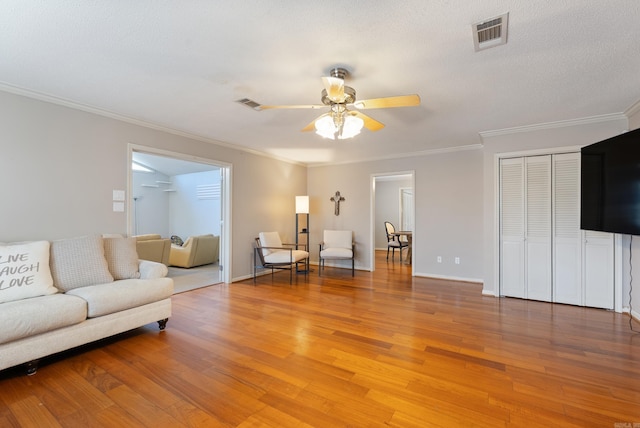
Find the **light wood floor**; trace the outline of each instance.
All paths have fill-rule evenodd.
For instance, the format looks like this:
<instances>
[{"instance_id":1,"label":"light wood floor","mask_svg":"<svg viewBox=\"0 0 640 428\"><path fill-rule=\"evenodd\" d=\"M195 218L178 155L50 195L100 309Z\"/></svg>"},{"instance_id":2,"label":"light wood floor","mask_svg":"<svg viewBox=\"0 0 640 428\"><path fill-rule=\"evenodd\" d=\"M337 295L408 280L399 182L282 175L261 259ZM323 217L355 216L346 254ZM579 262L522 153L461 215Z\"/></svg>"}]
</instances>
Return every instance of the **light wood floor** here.
<instances>
[{"instance_id":1,"label":"light wood floor","mask_svg":"<svg viewBox=\"0 0 640 428\"><path fill-rule=\"evenodd\" d=\"M228 285L221 284L173 296L173 315L163 333L154 324L43 362L35 376L28 377L13 369L0 373L0 427L154 427L306 427L343 427L509 426L522 427L593 426L614 428L616 423L640 423L640 336L629 329L628 316L599 310L518 300L482 297L480 285L409 277L409 266L386 262L379 254L375 274L357 271L353 280L349 271L327 268L322 277L297 275L289 287L287 271L259 278L256 286L250 281Z\"/></svg>"}]
</instances>

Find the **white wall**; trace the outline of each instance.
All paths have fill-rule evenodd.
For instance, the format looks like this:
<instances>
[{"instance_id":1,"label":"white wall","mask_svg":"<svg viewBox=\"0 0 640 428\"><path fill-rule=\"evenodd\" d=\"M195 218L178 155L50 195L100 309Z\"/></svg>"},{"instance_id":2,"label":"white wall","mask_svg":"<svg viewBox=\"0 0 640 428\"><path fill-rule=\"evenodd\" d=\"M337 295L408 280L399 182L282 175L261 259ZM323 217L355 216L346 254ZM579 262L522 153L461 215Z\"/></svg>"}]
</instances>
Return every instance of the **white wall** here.
<instances>
[{"instance_id":1,"label":"white wall","mask_svg":"<svg viewBox=\"0 0 640 428\"><path fill-rule=\"evenodd\" d=\"M484 270L484 294L498 295L497 256L498 235L497 224L498 213L497 208L497 161L499 154L510 153L527 153L554 150L558 148L570 148L577 149L583 146L600 141L625 131L628 125L627 119L622 114L597 120L560 124L555 127L547 127L533 128L528 132L503 133L484 137Z\"/></svg>"},{"instance_id":2,"label":"white wall","mask_svg":"<svg viewBox=\"0 0 640 428\"><path fill-rule=\"evenodd\" d=\"M640 321L640 281L636 280L631 289L632 313L635 318ZM631 263L636 270L640 266L640 237L634 237L631 248L632 254L632 258ZM629 272L630 268L628 255L629 241L624 239L623 246L627 252L623 255L625 263L623 282L626 284L630 284L630 277ZM636 109L637 111L629 117L629 129L632 130L640 128L640 109ZM636 275L636 279L640 277Z\"/></svg>"},{"instance_id":3,"label":"white wall","mask_svg":"<svg viewBox=\"0 0 640 428\"><path fill-rule=\"evenodd\" d=\"M233 149L226 145L202 141L14 94L0 92L0 179L2 186L0 210L0 242L45 239L49 240L88 234L111 233L127 234L127 212L112 212L112 190L127 190L129 143L230 164L232 169L232 279L247 276L251 273L253 239L261 230L278 230L292 235L295 222L294 211L294 196L307 193L306 167Z\"/></svg>"},{"instance_id":4,"label":"white wall","mask_svg":"<svg viewBox=\"0 0 640 428\"><path fill-rule=\"evenodd\" d=\"M133 227L132 234L136 235L151 234L159 234L164 237L168 237L170 230L170 203L169 194L162 191L163 185L159 185L156 181L169 181L170 177L157 172L141 172L135 171L132 173L133 205L130 207L133 213ZM159 187L146 187L142 185L150 185Z\"/></svg>"},{"instance_id":5,"label":"white wall","mask_svg":"<svg viewBox=\"0 0 640 428\"><path fill-rule=\"evenodd\" d=\"M317 261L317 244L321 239L322 230L331 228L354 230L356 242L356 268L371 269L370 259L375 243L371 241L371 224L370 185L372 175L379 174L415 171L414 199L416 212L414 238L414 274L420 275L464 279L472 281L482 281L482 224L483 209L482 190L482 150L467 150L397 159L341 165L308 168L308 193L311 199L311 240L312 260ZM347 200L341 205L340 217L333 216L333 203L329 200L338 189ZM384 219L375 218L373 227L380 227ZM454 265L454 257L460 257L462 264ZM443 263L435 262L438 255L443 256Z\"/></svg>"},{"instance_id":6,"label":"white wall","mask_svg":"<svg viewBox=\"0 0 640 428\"><path fill-rule=\"evenodd\" d=\"M185 242L189 236L209 234L220 236L221 232L220 224L221 216L221 201L219 196L212 199L201 199L197 193L197 185L220 185L220 170L201 172L171 176L171 187L175 192L169 192L170 204L170 232L167 236L174 235L180 236Z\"/></svg>"}]
</instances>

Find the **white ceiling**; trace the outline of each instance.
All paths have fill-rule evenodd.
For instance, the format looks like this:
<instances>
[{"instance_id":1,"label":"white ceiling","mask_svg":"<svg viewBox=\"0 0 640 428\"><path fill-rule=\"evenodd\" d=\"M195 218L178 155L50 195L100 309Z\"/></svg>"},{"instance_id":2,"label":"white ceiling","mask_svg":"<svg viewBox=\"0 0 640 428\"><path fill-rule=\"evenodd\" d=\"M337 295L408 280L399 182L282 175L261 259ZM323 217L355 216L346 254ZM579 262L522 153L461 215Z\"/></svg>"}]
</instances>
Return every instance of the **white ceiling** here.
<instances>
[{"instance_id":1,"label":"white ceiling","mask_svg":"<svg viewBox=\"0 0 640 428\"><path fill-rule=\"evenodd\" d=\"M640 99L640 0L512 0L437 1L429 0L348 0L154 1L4 0L0 4L0 89L43 97L52 97L209 139L308 164L377 159L482 143L479 132L626 112ZM418 93L422 99L421 107L367 110L367 114L387 125L376 133L365 130L353 140L333 141L299 131L324 110L270 110L257 112L234 101L246 97L263 104L319 104L322 87L321 77L336 65L346 66L353 74L346 84L355 88L359 99ZM471 24L509 12L508 44L475 53Z\"/></svg>"}]
</instances>

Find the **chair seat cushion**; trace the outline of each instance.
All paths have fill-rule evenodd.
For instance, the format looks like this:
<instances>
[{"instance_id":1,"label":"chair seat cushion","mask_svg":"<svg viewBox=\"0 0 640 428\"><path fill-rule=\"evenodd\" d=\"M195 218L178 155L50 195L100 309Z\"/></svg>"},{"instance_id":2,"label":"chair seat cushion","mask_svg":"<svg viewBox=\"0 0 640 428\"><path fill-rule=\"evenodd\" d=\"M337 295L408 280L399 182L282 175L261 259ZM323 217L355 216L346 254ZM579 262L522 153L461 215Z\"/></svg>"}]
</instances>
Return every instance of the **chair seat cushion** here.
<instances>
[{"instance_id":1,"label":"chair seat cushion","mask_svg":"<svg viewBox=\"0 0 640 428\"><path fill-rule=\"evenodd\" d=\"M409 246L408 245L408 243L403 242L401 243L397 241L390 241L388 244L389 247L394 247L398 248L402 246L403 247Z\"/></svg>"},{"instance_id":2,"label":"chair seat cushion","mask_svg":"<svg viewBox=\"0 0 640 428\"><path fill-rule=\"evenodd\" d=\"M269 254L264 256L265 263L291 263L295 262L300 261L309 257L309 253L307 251L299 250L294 250L290 251L284 250L272 250Z\"/></svg>"},{"instance_id":3,"label":"chair seat cushion","mask_svg":"<svg viewBox=\"0 0 640 428\"><path fill-rule=\"evenodd\" d=\"M353 255L352 249L342 248L328 248L320 251L320 258L338 258L351 259Z\"/></svg>"}]
</instances>

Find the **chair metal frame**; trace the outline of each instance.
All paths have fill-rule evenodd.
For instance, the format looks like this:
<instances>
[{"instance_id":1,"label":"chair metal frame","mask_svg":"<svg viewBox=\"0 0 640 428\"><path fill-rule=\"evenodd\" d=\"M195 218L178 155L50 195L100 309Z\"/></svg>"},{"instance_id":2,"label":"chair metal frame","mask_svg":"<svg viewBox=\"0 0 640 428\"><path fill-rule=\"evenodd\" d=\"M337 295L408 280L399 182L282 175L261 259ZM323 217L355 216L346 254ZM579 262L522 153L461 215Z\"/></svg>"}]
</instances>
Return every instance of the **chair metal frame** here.
<instances>
[{"instance_id":1,"label":"chair metal frame","mask_svg":"<svg viewBox=\"0 0 640 428\"><path fill-rule=\"evenodd\" d=\"M257 271L258 267L258 259L260 262L260 267L266 269L271 269L272 277L275 269L282 270L290 270L290 284L292 284L293 273L294 267L297 272L304 272L306 277L308 271L309 259L308 257L298 261L293 261L293 251L298 249L299 244L287 244L283 243L283 247L265 247L261 245L260 238L255 238L254 259L254 264L253 281L256 282ZM289 252L289 258L290 262L282 262L274 263L266 262L264 258L263 249L274 250L284 250ZM305 267L304 271L298 269L299 263L304 263Z\"/></svg>"}]
</instances>

